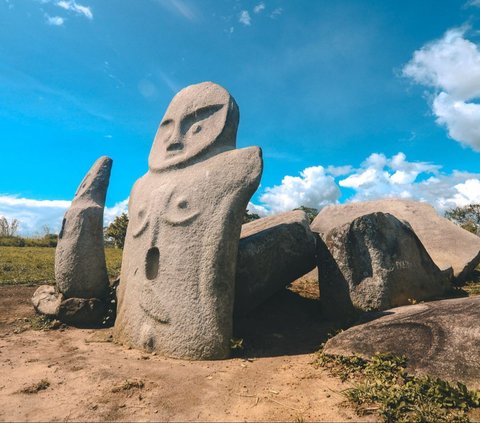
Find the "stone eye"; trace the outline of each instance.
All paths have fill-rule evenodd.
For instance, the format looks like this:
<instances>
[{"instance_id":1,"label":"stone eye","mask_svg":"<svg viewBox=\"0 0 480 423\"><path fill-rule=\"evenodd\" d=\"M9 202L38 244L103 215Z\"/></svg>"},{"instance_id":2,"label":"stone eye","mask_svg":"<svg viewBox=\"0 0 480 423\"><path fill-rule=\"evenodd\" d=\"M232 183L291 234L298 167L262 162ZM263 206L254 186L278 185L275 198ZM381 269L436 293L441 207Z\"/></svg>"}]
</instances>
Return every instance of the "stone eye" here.
<instances>
[{"instance_id":1,"label":"stone eye","mask_svg":"<svg viewBox=\"0 0 480 423\"><path fill-rule=\"evenodd\" d=\"M199 124L197 124L193 126L192 131L193 134L199 133L202 130L202 126Z\"/></svg>"}]
</instances>

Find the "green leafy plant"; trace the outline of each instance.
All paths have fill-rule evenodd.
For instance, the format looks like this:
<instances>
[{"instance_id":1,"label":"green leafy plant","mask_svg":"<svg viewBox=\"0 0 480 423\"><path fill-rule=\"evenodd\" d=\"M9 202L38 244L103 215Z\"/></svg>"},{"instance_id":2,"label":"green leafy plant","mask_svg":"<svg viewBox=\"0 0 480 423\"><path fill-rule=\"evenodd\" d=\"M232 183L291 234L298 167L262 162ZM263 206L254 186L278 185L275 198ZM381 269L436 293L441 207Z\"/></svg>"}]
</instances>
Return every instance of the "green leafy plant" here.
<instances>
[{"instance_id":1,"label":"green leafy plant","mask_svg":"<svg viewBox=\"0 0 480 423\"><path fill-rule=\"evenodd\" d=\"M480 407L480 392L469 390L465 385L460 383L452 384L437 378L432 378L428 376L413 376L406 371L407 361L406 357L389 354L375 354L370 360L357 356L348 357L344 356L330 355L319 352L315 365L326 368L333 374L340 377L342 381L352 381L353 387L346 389L343 393L356 407L357 414L362 415L377 413L387 422L469 422L467 411Z\"/></svg>"}]
</instances>

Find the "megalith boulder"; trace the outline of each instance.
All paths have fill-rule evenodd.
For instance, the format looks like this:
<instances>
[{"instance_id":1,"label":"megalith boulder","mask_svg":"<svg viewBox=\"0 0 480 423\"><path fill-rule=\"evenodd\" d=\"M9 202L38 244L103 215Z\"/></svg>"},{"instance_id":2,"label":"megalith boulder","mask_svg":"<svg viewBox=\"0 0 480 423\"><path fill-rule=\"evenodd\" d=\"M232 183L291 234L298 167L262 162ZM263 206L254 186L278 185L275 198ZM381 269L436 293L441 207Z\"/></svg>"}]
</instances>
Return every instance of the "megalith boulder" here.
<instances>
[{"instance_id":1,"label":"megalith boulder","mask_svg":"<svg viewBox=\"0 0 480 423\"><path fill-rule=\"evenodd\" d=\"M230 349L237 255L241 225L248 201L258 186L262 171L261 150L256 147L235 149L239 112L234 99L225 89L210 81L182 89L172 100L159 126L150 154L148 172L135 183L130 196L129 205L130 220L126 236L118 295L117 316L114 329L114 340L124 344L169 356L193 359L216 359L228 357Z\"/></svg>"},{"instance_id":2,"label":"megalith boulder","mask_svg":"<svg viewBox=\"0 0 480 423\"><path fill-rule=\"evenodd\" d=\"M443 300L391 309L383 317L351 328L340 333L327 342L324 349L324 353L347 356L355 354L368 358L378 352L407 356L410 370L455 382L460 381L475 389L480 389L480 327L479 322L480 296L467 298Z\"/></svg>"},{"instance_id":3,"label":"megalith boulder","mask_svg":"<svg viewBox=\"0 0 480 423\"><path fill-rule=\"evenodd\" d=\"M105 259L103 229L103 220L105 200L109 182L112 160L107 157L101 157L96 161L79 186L70 207L65 214L59 236L55 257L55 277L58 290L67 298L103 298L108 294L109 284Z\"/></svg>"},{"instance_id":4,"label":"megalith boulder","mask_svg":"<svg viewBox=\"0 0 480 423\"><path fill-rule=\"evenodd\" d=\"M311 224L312 231L324 235L334 228L351 221L360 216L376 212L390 213L399 219L408 222L413 229L434 262L443 272L453 272L453 280L459 283L465 280L480 262L480 237L473 235L447 219L439 216L433 207L426 203L400 199L384 199L374 201L350 203L348 204L327 206L320 212Z\"/></svg>"},{"instance_id":5,"label":"megalith boulder","mask_svg":"<svg viewBox=\"0 0 480 423\"><path fill-rule=\"evenodd\" d=\"M237 264L235 294L235 314L245 314L291 283L316 267L316 242L314 234L310 230L309 221L305 212L299 210L259 219L243 225L241 232Z\"/></svg>"},{"instance_id":6,"label":"megalith boulder","mask_svg":"<svg viewBox=\"0 0 480 423\"><path fill-rule=\"evenodd\" d=\"M402 222L389 213L372 213L357 218L332 230L322 237L324 243L319 246L328 249L319 255L320 302L327 314L348 312L351 307L361 310L383 310L417 301L438 298L449 290L450 284L446 275L441 272L432 260L410 226ZM330 255L330 260L325 256Z\"/></svg>"}]
</instances>

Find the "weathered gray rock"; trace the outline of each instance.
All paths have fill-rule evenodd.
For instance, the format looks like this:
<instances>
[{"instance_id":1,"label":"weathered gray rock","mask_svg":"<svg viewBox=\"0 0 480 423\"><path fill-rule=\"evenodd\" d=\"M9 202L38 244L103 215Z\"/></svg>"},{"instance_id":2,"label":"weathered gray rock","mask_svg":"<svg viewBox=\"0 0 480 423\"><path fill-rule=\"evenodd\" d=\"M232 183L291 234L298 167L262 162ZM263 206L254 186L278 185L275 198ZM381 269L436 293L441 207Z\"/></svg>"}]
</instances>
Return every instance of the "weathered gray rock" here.
<instances>
[{"instance_id":1,"label":"weathered gray rock","mask_svg":"<svg viewBox=\"0 0 480 423\"><path fill-rule=\"evenodd\" d=\"M323 238L324 245L329 251L319 255L320 296L322 307L328 314L348 312L351 306L361 310L383 310L407 304L412 300L423 300L438 298L446 293L450 287L448 279L433 262L411 227L400 221L393 214L373 213L356 218L352 221L333 229Z\"/></svg>"},{"instance_id":2,"label":"weathered gray rock","mask_svg":"<svg viewBox=\"0 0 480 423\"><path fill-rule=\"evenodd\" d=\"M49 317L57 317L59 311L60 305L63 299L63 295L57 291L54 286L48 285L43 285L38 287L32 297L32 302L35 309L38 313L45 315Z\"/></svg>"},{"instance_id":3,"label":"weathered gray rock","mask_svg":"<svg viewBox=\"0 0 480 423\"><path fill-rule=\"evenodd\" d=\"M117 317L113 335L117 342L169 356L196 359L212 359L228 357L231 338L235 271L241 225L248 201L258 186L262 170L261 150L255 147L235 150L239 112L235 101L226 90L215 84L209 82L186 87L173 98L158 129L149 158L149 170L133 187L129 202L130 220L125 243L118 297Z\"/></svg>"},{"instance_id":4,"label":"weathered gray rock","mask_svg":"<svg viewBox=\"0 0 480 423\"><path fill-rule=\"evenodd\" d=\"M360 216L376 212L390 213L399 219L409 223L433 260L440 270L448 272L453 267L453 276L458 283L466 279L480 261L480 238L468 232L446 219L439 216L431 206L425 203L399 199L386 199L374 201L329 206L323 209L311 224L312 231L325 235L334 228L351 221Z\"/></svg>"},{"instance_id":5,"label":"weathered gray rock","mask_svg":"<svg viewBox=\"0 0 480 423\"><path fill-rule=\"evenodd\" d=\"M67 298L102 298L108 293L108 277L105 260L103 233L103 218L106 194L109 182L112 160L107 157L101 157L94 164L81 183L70 206L65 215L59 237L55 258L55 276L58 289Z\"/></svg>"},{"instance_id":6,"label":"weathered gray rock","mask_svg":"<svg viewBox=\"0 0 480 423\"><path fill-rule=\"evenodd\" d=\"M316 264L316 244L315 237L309 227L309 221L304 211L294 211L256 220L242 226L237 263L235 295L235 314L244 314L257 306L298 278L315 268Z\"/></svg>"},{"instance_id":7,"label":"weathered gray rock","mask_svg":"<svg viewBox=\"0 0 480 423\"><path fill-rule=\"evenodd\" d=\"M86 299L84 298L69 298L63 301L62 301L58 310L57 318L62 322L76 326L97 326L103 323L107 310L107 304L102 300L95 298Z\"/></svg>"},{"instance_id":8,"label":"weathered gray rock","mask_svg":"<svg viewBox=\"0 0 480 423\"><path fill-rule=\"evenodd\" d=\"M354 354L369 357L378 352L392 353L407 356L410 369L454 382L460 381L476 389L480 389L480 296L467 298L444 300L392 309L383 317L365 324L358 325L340 333L328 341L324 349L325 353L350 356Z\"/></svg>"}]
</instances>

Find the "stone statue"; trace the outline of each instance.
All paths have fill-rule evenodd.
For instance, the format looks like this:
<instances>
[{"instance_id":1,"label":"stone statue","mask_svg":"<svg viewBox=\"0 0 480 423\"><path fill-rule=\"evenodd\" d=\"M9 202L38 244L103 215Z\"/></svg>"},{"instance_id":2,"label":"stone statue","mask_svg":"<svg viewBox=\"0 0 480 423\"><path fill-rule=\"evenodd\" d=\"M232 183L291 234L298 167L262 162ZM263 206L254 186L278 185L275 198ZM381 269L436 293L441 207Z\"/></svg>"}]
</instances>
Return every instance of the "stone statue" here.
<instances>
[{"instance_id":1,"label":"stone statue","mask_svg":"<svg viewBox=\"0 0 480 423\"><path fill-rule=\"evenodd\" d=\"M65 214L57 245L55 259L55 277L58 290L62 293L65 298L103 298L108 294L109 283L105 259L103 232L103 220L105 201L113 159L103 156L96 161L79 186L70 207Z\"/></svg>"},{"instance_id":2,"label":"stone statue","mask_svg":"<svg viewBox=\"0 0 480 423\"><path fill-rule=\"evenodd\" d=\"M242 221L248 201L258 186L262 171L261 149L254 147L235 150L239 115L238 106L228 92L217 84L207 82L186 87L173 98L158 129L149 157L149 171L135 183L130 196L129 205L130 220L125 243L118 297L117 317L114 330L115 340L124 344L173 357L196 359L219 359L229 356L229 345L232 334L232 319L237 252Z\"/></svg>"}]
</instances>

